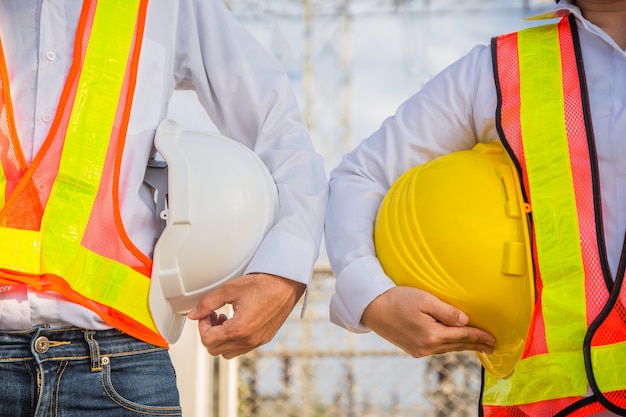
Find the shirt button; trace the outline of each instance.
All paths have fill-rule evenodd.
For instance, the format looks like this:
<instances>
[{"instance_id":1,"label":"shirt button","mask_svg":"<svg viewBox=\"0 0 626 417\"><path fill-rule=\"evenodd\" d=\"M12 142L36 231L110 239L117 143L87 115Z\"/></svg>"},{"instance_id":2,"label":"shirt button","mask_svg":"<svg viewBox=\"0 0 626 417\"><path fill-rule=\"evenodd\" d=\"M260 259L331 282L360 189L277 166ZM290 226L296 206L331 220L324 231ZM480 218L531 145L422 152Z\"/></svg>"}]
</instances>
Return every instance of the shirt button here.
<instances>
[{"instance_id":1,"label":"shirt button","mask_svg":"<svg viewBox=\"0 0 626 417\"><path fill-rule=\"evenodd\" d=\"M48 114L44 114L46 115L41 116L41 120L46 123L48 123L52 120L52 116Z\"/></svg>"},{"instance_id":2,"label":"shirt button","mask_svg":"<svg viewBox=\"0 0 626 417\"><path fill-rule=\"evenodd\" d=\"M54 61L56 59L56 55L55 52L51 51L50 51L45 54L47 61Z\"/></svg>"}]
</instances>

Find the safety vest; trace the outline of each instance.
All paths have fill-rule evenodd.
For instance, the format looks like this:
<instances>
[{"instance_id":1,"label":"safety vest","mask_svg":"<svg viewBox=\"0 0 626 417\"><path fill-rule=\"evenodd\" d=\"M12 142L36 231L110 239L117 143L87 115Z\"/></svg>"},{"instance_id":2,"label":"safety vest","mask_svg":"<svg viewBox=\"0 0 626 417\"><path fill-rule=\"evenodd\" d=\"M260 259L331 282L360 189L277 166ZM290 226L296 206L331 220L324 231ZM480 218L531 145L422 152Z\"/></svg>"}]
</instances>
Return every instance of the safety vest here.
<instances>
[{"instance_id":1,"label":"safety vest","mask_svg":"<svg viewBox=\"0 0 626 417\"><path fill-rule=\"evenodd\" d=\"M623 258L615 281L610 273L604 244L597 160L576 22L571 14L558 23L524 30L495 38L493 46L498 97L497 126L502 140L518 167L524 190L532 208L533 251L537 294L537 302L524 352L511 377L500 379L485 372L481 408L485 416L585 416L607 409L626 416L626 294L623 288L625 262Z\"/></svg>"},{"instance_id":2,"label":"safety vest","mask_svg":"<svg viewBox=\"0 0 626 417\"><path fill-rule=\"evenodd\" d=\"M109 324L146 342L161 346L167 346L153 322L148 305L152 261L131 242L123 227L120 213L119 188L120 167L132 102L148 0L85 0L78 25L73 61L49 135L31 164L27 165L16 133L5 58L0 47L0 119L0 284L27 284L40 291L53 291L92 310Z\"/></svg>"}]
</instances>

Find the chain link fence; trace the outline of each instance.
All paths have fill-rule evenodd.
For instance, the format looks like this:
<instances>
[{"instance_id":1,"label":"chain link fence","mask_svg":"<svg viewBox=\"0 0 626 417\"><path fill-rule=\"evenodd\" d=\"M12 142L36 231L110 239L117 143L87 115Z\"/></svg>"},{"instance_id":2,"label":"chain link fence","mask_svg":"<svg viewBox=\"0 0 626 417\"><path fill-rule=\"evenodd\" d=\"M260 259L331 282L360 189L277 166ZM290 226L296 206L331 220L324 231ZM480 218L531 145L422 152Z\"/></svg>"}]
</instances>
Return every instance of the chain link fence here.
<instances>
[{"instance_id":1,"label":"chain link fence","mask_svg":"<svg viewBox=\"0 0 626 417\"><path fill-rule=\"evenodd\" d=\"M297 307L272 342L239 359L238 374L238 414L242 417L407 417L411 416L434 417L454 417L477 416L480 388L480 365L475 355L469 352L439 355L415 359L373 333L363 334L351 333L331 323L328 318L328 304L334 285L334 279L330 273L316 273L310 293L305 316L300 319L301 305Z\"/></svg>"}]
</instances>

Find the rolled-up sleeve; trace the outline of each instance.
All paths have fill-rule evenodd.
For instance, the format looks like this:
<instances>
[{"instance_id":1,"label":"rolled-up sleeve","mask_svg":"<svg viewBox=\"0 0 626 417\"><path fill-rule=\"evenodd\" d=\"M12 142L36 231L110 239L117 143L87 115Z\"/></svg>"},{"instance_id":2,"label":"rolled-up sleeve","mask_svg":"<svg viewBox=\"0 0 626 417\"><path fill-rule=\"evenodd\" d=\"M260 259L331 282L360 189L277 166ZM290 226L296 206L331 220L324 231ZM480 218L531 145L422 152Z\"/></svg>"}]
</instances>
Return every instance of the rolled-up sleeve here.
<instances>
[{"instance_id":1,"label":"rolled-up sleeve","mask_svg":"<svg viewBox=\"0 0 626 417\"><path fill-rule=\"evenodd\" d=\"M374 243L374 227L378 209L389 188L398 177L411 168L441 155L473 147L477 141L497 140L497 135L493 121L496 99L489 48L482 44L440 73L415 94L399 106L395 114L384 121L379 129L348 153L330 175L330 192L325 225L325 243L331 266L336 277L335 291L330 302L330 318L332 322L354 332L365 332L369 330L361 324L361 316L368 305L377 297L396 285L385 273L377 258Z\"/></svg>"}]
</instances>

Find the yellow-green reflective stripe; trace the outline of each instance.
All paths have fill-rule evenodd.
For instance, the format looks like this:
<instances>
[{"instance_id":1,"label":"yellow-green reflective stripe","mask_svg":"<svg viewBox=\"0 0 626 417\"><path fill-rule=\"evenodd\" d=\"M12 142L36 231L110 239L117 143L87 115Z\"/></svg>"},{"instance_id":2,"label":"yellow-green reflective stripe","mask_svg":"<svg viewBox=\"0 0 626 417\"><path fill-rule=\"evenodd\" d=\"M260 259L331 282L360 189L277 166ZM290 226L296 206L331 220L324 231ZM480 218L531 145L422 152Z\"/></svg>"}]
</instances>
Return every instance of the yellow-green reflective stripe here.
<instances>
[{"instance_id":1,"label":"yellow-green reflective stripe","mask_svg":"<svg viewBox=\"0 0 626 417\"><path fill-rule=\"evenodd\" d=\"M119 101L135 27L138 9L138 1L120 0L98 2L91 34L80 77L75 101L69 123L59 170L42 222L42 227L62 236L69 241L80 243L93 206L100 182L107 149Z\"/></svg>"},{"instance_id":2,"label":"yellow-green reflective stripe","mask_svg":"<svg viewBox=\"0 0 626 417\"><path fill-rule=\"evenodd\" d=\"M6 228L0 228L0 252L2 255L0 258L0 268L24 273L41 275L41 236L40 232L36 231Z\"/></svg>"},{"instance_id":3,"label":"yellow-green reflective stripe","mask_svg":"<svg viewBox=\"0 0 626 417\"><path fill-rule=\"evenodd\" d=\"M616 344L594 347L591 355L595 378L598 386L603 392L608 392L620 390L624 390L626 386L626 342L621 342Z\"/></svg>"},{"instance_id":4,"label":"yellow-green reflective stripe","mask_svg":"<svg viewBox=\"0 0 626 417\"><path fill-rule=\"evenodd\" d=\"M148 294L149 279L126 266L93 253L82 247L81 243L98 191L110 138L124 80L138 12L138 1L119 0L115 1L98 2L88 46L79 80L76 98L69 123L59 170L42 222L44 234L44 248L43 271L61 276L68 281L72 288L88 298L109 306L124 306L124 312L145 323L150 322L147 306L136 302L137 297ZM100 281L89 279L95 276L102 277Z\"/></svg>"},{"instance_id":5,"label":"yellow-green reflective stripe","mask_svg":"<svg viewBox=\"0 0 626 417\"><path fill-rule=\"evenodd\" d=\"M147 305L150 282L149 278L127 266L116 262L85 249L75 251L71 262L61 268L45 264L42 266L39 261L42 257L34 255L41 253L41 233L36 231L0 228L0 253L3 253L1 268L33 275L52 274L62 277L73 277L72 288L87 298L107 306L124 305L124 313L155 330ZM85 279L84 271L92 271L107 279L97 280ZM69 253L55 253L51 256L62 256L67 260Z\"/></svg>"},{"instance_id":6,"label":"yellow-green reflective stripe","mask_svg":"<svg viewBox=\"0 0 626 417\"><path fill-rule=\"evenodd\" d=\"M499 379L485 372L485 386L483 394L483 404L488 405L502 405L507 406L530 403L573 396L585 396L587 391L587 383L582 352L578 351L535 356L520 361L516 367L514 372L509 378Z\"/></svg>"},{"instance_id":7,"label":"yellow-green reflective stripe","mask_svg":"<svg viewBox=\"0 0 626 417\"><path fill-rule=\"evenodd\" d=\"M581 250L576 206L564 115L561 58L557 25L551 25L531 30L524 30L519 33L520 80L521 97L521 126L533 211L539 266L543 282L542 302L548 352L578 351L586 331L585 278Z\"/></svg>"},{"instance_id":8,"label":"yellow-green reflective stripe","mask_svg":"<svg viewBox=\"0 0 626 417\"><path fill-rule=\"evenodd\" d=\"M485 390L483 396L483 404L488 405L511 405L533 403L547 400L588 395L582 350L569 352L534 356L520 362L511 377L504 379L499 379L485 372ZM626 386L626 341L618 344L596 347L592 348L592 361L594 365L594 373L597 382L604 392L619 390Z\"/></svg>"},{"instance_id":9,"label":"yellow-green reflective stripe","mask_svg":"<svg viewBox=\"0 0 626 417\"><path fill-rule=\"evenodd\" d=\"M152 323L152 319L148 306L148 297L150 282L149 278L127 266L113 261L85 249L76 253L77 257L63 272L62 276L77 278L71 281L73 289L90 299L104 305L111 306L124 306L122 311L127 315L156 331L156 327ZM94 280L84 274L84 271L93 271L106 279Z\"/></svg>"},{"instance_id":10,"label":"yellow-green reflective stripe","mask_svg":"<svg viewBox=\"0 0 626 417\"><path fill-rule=\"evenodd\" d=\"M70 118L58 175L56 179L43 217L42 228L45 249L40 272L53 274L64 278L74 290L91 300L112 307L124 306L123 312L144 324L152 323L147 303L150 279L129 267L99 255L83 247L81 243L98 191L110 138L124 80L138 12L138 1L119 0L115 1L98 2L90 38L78 84L76 99ZM93 276L102 277L94 281Z\"/></svg>"},{"instance_id":11,"label":"yellow-green reflective stripe","mask_svg":"<svg viewBox=\"0 0 626 417\"><path fill-rule=\"evenodd\" d=\"M75 291L96 302L113 307L123 306L124 313L143 323L152 323L147 304L149 279L131 268L101 256L82 247L81 243L98 190L125 76L138 12L138 1L119 0L115 1L98 2L88 46L79 80L76 98L69 123L59 170L42 222L42 230L45 230L43 271L64 277ZM101 277L94 281L93 276Z\"/></svg>"}]
</instances>

